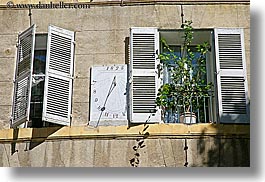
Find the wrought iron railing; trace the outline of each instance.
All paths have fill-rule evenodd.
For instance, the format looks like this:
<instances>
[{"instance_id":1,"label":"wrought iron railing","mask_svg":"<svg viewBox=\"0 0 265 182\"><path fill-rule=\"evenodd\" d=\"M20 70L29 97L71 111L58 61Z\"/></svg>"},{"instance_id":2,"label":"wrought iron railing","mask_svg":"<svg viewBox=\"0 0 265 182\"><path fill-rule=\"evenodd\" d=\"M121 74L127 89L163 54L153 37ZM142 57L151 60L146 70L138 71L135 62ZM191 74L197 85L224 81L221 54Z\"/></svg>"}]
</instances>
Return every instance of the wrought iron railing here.
<instances>
[{"instance_id":1,"label":"wrought iron railing","mask_svg":"<svg viewBox=\"0 0 265 182\"><path fill-rule=\"evenodd\" d=\"M180 96L178 97L178 101L174 109L165 109L163 113L165 123L184 123L188 124L201 123L208 123L213 122L214 118L213 117L213 94L209 94L211 95L203 96L194 96L190 97Z\"/></svg>"}]
</instances>

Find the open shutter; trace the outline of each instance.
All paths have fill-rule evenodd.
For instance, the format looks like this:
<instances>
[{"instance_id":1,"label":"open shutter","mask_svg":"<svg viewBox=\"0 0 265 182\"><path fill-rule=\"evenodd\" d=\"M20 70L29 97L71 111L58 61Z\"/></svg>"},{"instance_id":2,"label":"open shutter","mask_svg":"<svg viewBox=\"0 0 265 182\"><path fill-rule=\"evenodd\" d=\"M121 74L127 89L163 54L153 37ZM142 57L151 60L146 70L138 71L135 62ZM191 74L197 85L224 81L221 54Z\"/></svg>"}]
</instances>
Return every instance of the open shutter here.
<instances>
[{"instance_id":1,"label":"open shutter","mask_svg":"<svg viewBox=\"0 0 265 182\"><path fill-rule=\"evenodd\" d=\"M74 45L74 32L57 27L53 26L49 26L48 33L47 47L46 66L45 86L44 90L43 113L42 117L43 121L64 125L70 125L71 113L71 105L73 73L73 67Z\"/></svg>"},{"instance_id":2,"label":"open shutter","mask_svg":"<svg viewBox=\"0 0 265 182\"><path fill-rule=\"evenodd\" d=\"M14 84L14 90L13 101L12 112L11 127L15 127L23 123L24 122L29 120L30 108L31 89L32 81L33 60L34 58L35 36L35 25L33 25L23 32L19 34L18 38L17 55L16 64L16 68Z\"/></svg>"},{"instance_id":3,"label":"open shutter","mask_svg":"<svg viewBox=\"0 0 265 182\"><path fill-rule=\"evenodd\" d=\"M243 29L215 29L215 35L216 57L217 65L216 63L217 71L218 99L219 105L219 114L221 123L248 123L250 118L249 117L249 107L247 83L246 74L246 68L244 46L244 42Z\"/></svg>"},{"instance_id":4,"label":"open shutter","mask_svg":"<svg viewBox=\"0 0 265 182\"><path fill-rule=\"evenodd\" d=\"M157 94L159 86L159 82L157 66L158 63L157 56L159 48L159 36L158 32L156 28L131 28L130 43L131 51L130 59L131 57L130 68L130 118L131 123L145 123L146 121L151 122L161 122L161 113L158 107L156 106L155 101Z\"/></svg>"}]
</instances>

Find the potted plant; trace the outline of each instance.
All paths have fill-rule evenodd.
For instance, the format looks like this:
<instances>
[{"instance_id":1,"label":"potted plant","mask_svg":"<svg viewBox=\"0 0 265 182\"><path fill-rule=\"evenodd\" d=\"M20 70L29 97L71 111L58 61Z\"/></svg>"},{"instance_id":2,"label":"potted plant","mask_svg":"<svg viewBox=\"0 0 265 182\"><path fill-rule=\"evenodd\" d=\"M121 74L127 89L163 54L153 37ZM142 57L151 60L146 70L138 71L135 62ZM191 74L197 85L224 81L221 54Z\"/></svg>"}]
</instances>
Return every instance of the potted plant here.
<instances>
[{"instance_id":1,"label":"potted plant","mask_svg":"<svg viewBox=\"0 0 265 182\"><path fill-rule=\"evenodd\" d=\"M165 117L169 122L173 120L178 120L178 122L189 123L196 123L196 116L195 111L200 109L202 102L200 98L204 97L209 96L212 87L212 83L207 83L206 74L206 55L210 48L209 43L205 42L201 44L196 45L195 49L191 47L192 43L193 35L193 27L191 26L192 22L186 20L182 27L184 33L183 40L183 45L181 49L181 54L179 55L174 54L174 51L167 44L163 38L161 41L163 46L164 52L159 55L159 59L163 66L161 67L162 71L165 69L169 70L170 74L170 82L162 85L159 90L156 100L156 104L162 107Z\"/></svg>"}]
</instances>

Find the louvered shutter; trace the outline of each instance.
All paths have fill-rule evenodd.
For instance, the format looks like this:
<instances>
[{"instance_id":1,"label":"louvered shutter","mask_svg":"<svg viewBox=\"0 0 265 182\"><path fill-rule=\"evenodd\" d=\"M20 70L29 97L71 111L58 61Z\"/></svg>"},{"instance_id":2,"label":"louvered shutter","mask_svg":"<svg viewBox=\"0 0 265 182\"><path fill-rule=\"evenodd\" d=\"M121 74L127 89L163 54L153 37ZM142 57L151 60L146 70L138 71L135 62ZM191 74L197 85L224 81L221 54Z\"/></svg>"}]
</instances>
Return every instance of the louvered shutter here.
<instances>
[{"instance_id":1,"label":"louvered shutter","mask_svg":"<svg viewBox=\"0 0 265 182\"><path fill-rule=\"evenodd\" d=\"M246 74L246 68L244 46L244 42L243 29L215 29L215 37L216 55L217 79L218 91L219 113L221 123L248 123L250 118L249 117L249 107L247 83Z\"/></svg>"},{"instance_id":2,"label":"louvered shutter","mask_svg":"<svg viewBox=\"0 0 265 182\"><path fill-rule=\"evenodd\" d=\"M23 123L24 122L29 120L30 108L31 89L32 81L33 60L34 58L35 36L35 25L32 25L32 26L20 34L19 33L18 40L16 68L14 86L14 92L13 101L12 112L11 127L15 127Z\"/></svg>"},{"instance_id":3,"label":"louvered shutter","mask_svg":"<svg viewBox=\"0 0 265 182\"><path fill-rule=\"evenodd\" d=\"M64 125L70 125L71 113L71 105L73 73L73 67L74 45L74 32L57 27L53 26L49 26L48 32L46 66L45 86L44 90L43 113L42 120L49 122Z\"/></svg>"},{"instance_id":4,"label":"louvered shutter","mask_svg":"<svg viewBox=\"0 0 265 182\"><path fill-rule=\"evenodd\" d=\"M156 28L132 28L130 38L130 45L131 49L130 56L131 60L130 65L130 77L131 82L130 87L130 121L133 123L145 123L148 119L148 122L161 122L161 116L159 108L156 106L155 101L157 94L159 86L159 82L157 66L158 62L157 57L159 46L159 36L158 32Z\"/></svg>"}]
</instances>

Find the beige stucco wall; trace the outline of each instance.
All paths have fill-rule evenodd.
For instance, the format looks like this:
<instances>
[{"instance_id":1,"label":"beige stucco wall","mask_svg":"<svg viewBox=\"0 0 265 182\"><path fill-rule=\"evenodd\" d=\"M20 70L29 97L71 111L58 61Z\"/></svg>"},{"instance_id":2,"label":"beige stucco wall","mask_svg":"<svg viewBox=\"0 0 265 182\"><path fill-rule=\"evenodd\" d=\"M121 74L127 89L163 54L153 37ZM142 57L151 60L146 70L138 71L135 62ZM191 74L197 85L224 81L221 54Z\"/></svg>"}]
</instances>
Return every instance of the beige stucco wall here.
<instances>
[{"instance_id":1,"label":"beige stucco wall","mask_svg":"<svg viewBox=\"0 0 265 182\"><path fill-rule=\"evenodd\" d=\"M51 24L77 32L76 33L75 65L74 70L75 75L73 93L73 120L72 125L77 126L87 125L89 116L89 96L90 74L90 67L94 65L121 64L125 64L128 60L126 60L126 51L125 40L129 35L129 31L130 27L157 27L161 29L179 29L181 24L180 5L150 5L146 6L93 6L89 9L32 9L32 23L37 24L37 32L47 32L48 25ZM11 113L12 101L13 81L15 66L16 44L17 34L29 27L29 22L28 10L0 9L0 66L1 70L0 75L0 128L9 128L9 120ZM250 85L250 14L249 4L245 4L187 5L183 4L185 19L193 21L194 28L236 27L240 27L244 28L245 38L245 47L247 62L247 66L248 84Z\"/></svg>"}]
</instances>

